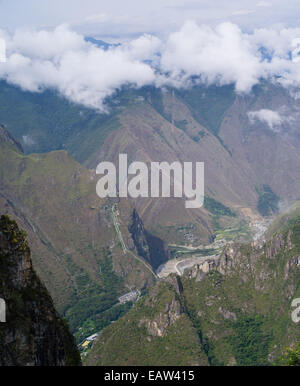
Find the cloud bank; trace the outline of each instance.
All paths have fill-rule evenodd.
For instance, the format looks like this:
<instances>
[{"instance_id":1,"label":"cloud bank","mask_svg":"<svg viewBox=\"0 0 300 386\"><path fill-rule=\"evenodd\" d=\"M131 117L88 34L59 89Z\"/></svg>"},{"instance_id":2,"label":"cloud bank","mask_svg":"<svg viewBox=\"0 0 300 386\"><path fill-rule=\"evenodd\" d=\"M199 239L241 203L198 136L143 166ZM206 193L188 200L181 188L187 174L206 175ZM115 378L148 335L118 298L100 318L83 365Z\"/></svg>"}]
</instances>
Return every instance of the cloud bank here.
<instances>
[{"instance_id":1,"label":"cloud bank","mask_svg":"<svg viewBox=\"0 0 300 386\"><path fill-rule=\"evenodd\" d=\"M131 84L138 87L154 82L155 77L153 68L136 58L142 56L137 43L137 47L113 49L106 51L92 44L85 41L83 36L71 31L66 26L61 26L52 31L24 31L16 32L7 42L7 62L0 66L0 77L8 82L19 86L23 89L34 92L38 92L48 88L53 88L72 101L93 108L104 110L104 99L122 85Z\"/></svg>"},{"instance_id":2,"label":"cloud bank","mask_svg":"<svg viewBox=\"0 0 300 386\"><path fill-rule=\"evenodd\" d=\"M270 130L276 133L280 133L282 128L293 130L294 127L298 130L297 122L299 121L299 113L297 112L288 110L287 106L281 106L279 110L280 111L276 111L268 109L263 109L256 111L252 111L248 112L248 118L251 124L253 124L258 121L268 126Z\"/></svg>"},{"instance_id":3,"label":"cloud bank","mask_svg":"<svg viewBox=\"0 0 300 386\"><path fill-rule=\"evenodd\" d=\"M252 87L262 79L266 79L279 82L286 87L298 88L300 84L300 28L280 29L257 29L251 34L243 32L237 25L228 22L212 27L203 25L199 26L193 20L185 23L179 31L172 33L164 40L148 34L118 46L113 46L106 50L86 41L82 35L73 31L66 24L51 30L18 30L11 36L2 31L0 37L5 38L7 47L7 62L0 65L0 78L31 92L39 92L47 88L53 88L70 100L98 110L105 110L105 99L123 86L140 87L146 85L188 87L193 81L216 85L234 84L237 92L242 93L250 92ZM267 117L271 125L276 125L276 117L265 112L251 116L253 120Z\"/></svg>"},{"instance_id":4,"label":"cloud bank","mask_svg":"<svg viewBox=\"0 0 300 386\"><path fill-rule=\"evenodd\" d=\"M252 111L248 113L248 117L251 123L253 123L257 120L266 123L272 131L277 126L281 126L282 124L285 120L285 118L283 117L276 111L271 110L267 109L263 109L256 111Z\"/></svg>"}]
</instances>

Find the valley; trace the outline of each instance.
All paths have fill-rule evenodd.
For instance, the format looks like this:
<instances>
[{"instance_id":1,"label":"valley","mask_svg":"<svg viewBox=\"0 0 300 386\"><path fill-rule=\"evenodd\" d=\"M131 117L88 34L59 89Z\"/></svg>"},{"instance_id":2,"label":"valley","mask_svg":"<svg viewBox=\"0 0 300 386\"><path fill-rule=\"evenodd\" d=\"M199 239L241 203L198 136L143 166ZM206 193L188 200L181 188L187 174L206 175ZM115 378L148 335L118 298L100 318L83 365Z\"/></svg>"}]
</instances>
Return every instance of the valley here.
<instances>
[{"instance_id":1,"label":"valley","mask_svg":"<svg viewBox=\"0 0 300 386\"><path fill-rule=\"evenodd\" d=\"M64 102L65 110L57 109L61 97L54 94L40 99L6 84L0 91L0 119L6 124L0 128L0 208L2 213L11 215L27 231L34 266L53 298L58 310L68 322L78 344L96 333L100 335L130 312L160 283L168 282L175 275L183 279L190 273L198 270L200 276L208 274L219 265L228 246L239 244L261 247L265 241L263 235L272 219L279 213L277 197L284 198L287 206L296 201L300 189L298 176L300 164L298 155L292 143L279 135L271 135L266 128L254 127L245 121L234 122L236 104L247 110L239 95L229 102L230 88L224 86L219 94L212 88L200 102L209 105L215 98L224 106L224 110L207 112L197 103L192 103L189 96L173 90L161 91L150 87L134 90L122 90L115 98L119 101L106 116L86 110L81 115L79 107ZM150 162L160 160L170 162L205 161L205 194L204 207L192 210L185 208L184 199L172 198L100 199L96 193L97 176L94 170L100 161L118 162L118 154L128 154L128 161ZM285 183L277 185L276 169L270 167L273 155L265 166L264 184L250 152L262 153L261 142L264 148L279 147L278 153L289 157L282 166L290 189L285 189ZM54 142L47 139L51 134L51 124L43 120L45 108L53 112L52 119L58 127L72 117L72 129L61 131ZM14 117L7 113L12 99L25 109ZM258 98L267 99L271 92L267 87L251 97L251 105ZM140 293L141 297L136 304L134 299L124 302L119 301L125 294ZM23 126L27 115L22 115L30 105L32 125ZM35 137L35 146L24 143L23 134ZM230 130L237 130L228 140L225 127L231 119ZM196 97L206 91L201 86L190 91ZM41 111L40 100L48 101ZM194 329L188 339L195 340ZM190 316L183 324L190 323ZM29 128L35 127L34 135ZM255 143L250 146L250 137Z\"/></svg>"},{"instance_id":2,"label":"valley","mask_svg":"<svg viewBox=\"0 0 300 386\"><path fill-rule=\"evenodd\" d=\"M249 216L246 221L242 221L239 226L235 227L227 228L215 232L215 238L213 243L206 245L194 246L170 244L168 246L171 258L165 263L158 267L156 272L159 278L164 278L173 273L182 276L185 270L192 268L195 265L200 265L206 262L215 261L219 258L222 253L224 248L231 243L239 241L248 242L252 242L256 245L260 244L266 240L264 236L269 226L275 218L263 218L258 215L254 216ZM243 211L248 214L253 212L249 209Z\"/></svg>"},{"instance_id":3,"label":"valley","mask_svg":"<svg viewBox=\"0 0 300 386\"><path fill-rule=\"evenodd\" d=\"M127 315L103 330L89 352L84 362L88 365L146 365L146 366L183 364L188 365L236 365L240 366L257 365L271 365L279 361L283 348L300 339L299 326L293 322L290 313L290 300L299 297L299 227L298 204L289 215L289 220L281 223L281 227L260 245L231 243L225 247L218 259L204 260L182 272L171 273L156 283L145 296L139 299ZM159 359L153 354L159 352Z\"/></svg>"},{"instance_id":4,"label":"valley","mask_svg":"<svg viewBox=\"0 0 300 386\"><path fill-rule=\"evenodd\" d=\"M0 28L0 366L88 367L97 366L97 380L140 383L144 380L174 379L202 383L203 367L248 367L300 366L300 27L300 2L295 0L279 1L215 1L167 0L144 2L133 0L63 0L0 0L1 23ZM117 366L130 368L117 371L105 369ZM169 366L171 371L150 369ZM186 366L196 367L189 372Z\"/></svg>"}]
</instances>

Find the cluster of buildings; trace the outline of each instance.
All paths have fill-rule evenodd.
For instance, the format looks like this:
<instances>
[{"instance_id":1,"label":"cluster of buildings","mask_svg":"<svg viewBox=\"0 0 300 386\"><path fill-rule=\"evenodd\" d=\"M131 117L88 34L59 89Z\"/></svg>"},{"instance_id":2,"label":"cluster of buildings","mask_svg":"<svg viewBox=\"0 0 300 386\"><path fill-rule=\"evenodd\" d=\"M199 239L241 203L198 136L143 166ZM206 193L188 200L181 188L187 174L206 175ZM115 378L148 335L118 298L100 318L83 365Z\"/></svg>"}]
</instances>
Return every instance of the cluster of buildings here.
<instances>
[{"instance_id":1,"label":"cluster of buildings","mask_svg":"<svg viewBox=\"0 0 300 386\"><path fill-rule=\"evenodd\" d=\"M142 293L138 290L134 291L132 291L123 295L122 296L118 298L119 302L119 303L124 304L131 301L133 302L136 301L141 294Z\"/></svg>"}]
</instances>

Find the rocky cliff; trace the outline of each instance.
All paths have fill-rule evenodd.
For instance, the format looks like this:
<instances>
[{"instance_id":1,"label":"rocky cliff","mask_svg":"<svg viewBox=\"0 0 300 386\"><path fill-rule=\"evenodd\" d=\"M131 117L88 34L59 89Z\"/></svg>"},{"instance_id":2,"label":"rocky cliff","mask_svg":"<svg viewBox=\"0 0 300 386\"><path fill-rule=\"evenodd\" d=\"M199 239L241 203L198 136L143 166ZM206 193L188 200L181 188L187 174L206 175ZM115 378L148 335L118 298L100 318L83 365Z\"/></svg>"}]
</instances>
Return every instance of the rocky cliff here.
<instances>
[{"instance_id":1,"label":"rocky cliff","mask_svg":"<svg viewBox=\"0 0 300 386\"><path fill-rule=\"evenodd\" d=\"M168 260L168 253L165 248L164 243L160 238L153 235L148 232L145 228L143 223L136 210L134 209L132 213L131 223L128 228L135 246L139 255L143 257L154 269L157 269L160 265Z\"/></svg>"},{"instance_id":2,"label":"rocky cliff","mask_svg":"<svg viewBox=\"0 0 300 386\"><path fill-rule=\"evenodd\" d=\"M23 149L21 145L18 141L14 139L6 129L4 125L0 123L0 137L2 141L7 143L11 145L17 150L22 153L23 153Z\"/></svg>"},{"instance_id":3,"label":"rocky cliff","mask_svg":"<svg viewBox=\"0 0 300 386\"><path fill-rule=\"evenodd\" d=\"M141 299L129 313L105 329L100 335L99 339L94 345L86 360L85 365L121 366L160 366L207 365L208 361L204 351L198 334L187 314L184 304L180 286L174 276L171 280L161 281L150 290L149 294Z\"/></svg>"},{"instance_id":4,"label":"rocky cliff","mask_svg":"<svg viewBox=\"0 0 300 386\"><path fill-rule=\"evenodd\" d=\"M19 229L17 223L6 216L1 216L0 221L0 297L6 302L6 323L0 323L0 366L56 366L77 365L81 364L79 353L68 327L56 312L51 298L46 289L37 276L32 266L30 252L24 232Z\"/></svg>"},{"instance_id":5,"label":"rocky cliff","mask_svg":"<svg viewBox=\"0 0 300 386\"><path fill-rule=\"evenodd\" d=\"M225 247L218 260L196 265L181 277L173 275L159 281L147 296L143 297L129 313L114 324L103 330L85 362L90 365L107 365L111 363L118 365L170 365L174 364L221 365L269 365L275 363L282 355L288 346L292 348L300 341L299 323L295 323L291 317L293 300L300 297L300 216L295 212L266 242L255 245L231 243Z\"/></svg>"},{"instance_id":6,"label":"rocky cliff","mask_svg":"<svg viewBox=\"0 0 300 386\"><path fill-rule=\"evenodd\" d=\"M26 231L31 249L31 257L36 271L48 290L59 313L66 318L72 332L79 341L93 334L116 317L122 311L122 307L116 306L119 297L127 292L128 288L144 289L153 283L153 275L147 268L130 254L123 253L113 222L111 208L113 203L109 200L101 200L96 193L97 179L95 173L80 165L64 151L57 151L45 154L25 155L20 151L9 133L3 128L0 132L0 213L5 214L16 220L20 227ZM117 217L126 246L136 254L134 243L128 229L132 216L133 209L129 201L124 199L118 203L119 210ZM110 254L105 253L108 249Z\"/></svg>"}]
</instances>

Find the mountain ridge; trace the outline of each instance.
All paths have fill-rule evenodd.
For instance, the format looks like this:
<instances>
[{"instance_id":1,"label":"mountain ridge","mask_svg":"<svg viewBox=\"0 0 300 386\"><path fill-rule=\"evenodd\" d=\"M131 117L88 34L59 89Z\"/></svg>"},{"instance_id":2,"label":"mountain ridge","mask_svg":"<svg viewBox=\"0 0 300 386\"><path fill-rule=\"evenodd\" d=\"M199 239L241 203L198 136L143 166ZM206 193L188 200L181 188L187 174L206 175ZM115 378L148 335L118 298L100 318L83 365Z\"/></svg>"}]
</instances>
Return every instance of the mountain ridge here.
<instances>
[{"instance_id":1,"label":"mountain ridge","mask_svg":"<svg viewBox=\"0 0 300 386\"><path fill-rule=\"evenodd\" d=\"M25 233L19 230L17 223L6 216L1 216L0 221L0 297L6 301L6 322L0 324L0 366L77 366L81 365L80 355L73 338L66 323L60 318L55 309L51 298L46 289L42 284L33 269Z\"/></svg>"},{"instance_id":2,"label":"mountain ridge","mask_svg":"<svg viewBox=\"0 0 300 386\"><path fill-rule=\"evenodd\" d=\"M181 277L173 274L161 281L122 318L102 331L85 360L85 365L146 365L150 366L179 364L186 365L194 364L201 365L270 365L276 362L288 346L294 347L300 338L299 326L291 319L291 304L293 299L300 297L299 278L300 254L300 216L294 222L288 223L286 228L273 234L271 238L263 244L255 246L231 243L227 245L217 262L213 261L196 265ZM136 350L137 342L142 343L144 350ZM180 357L176 349L176 344L181 347ZM159 356L150 355L153 349ZM182 332L182 322L186 331Z\"/></svg>"}]
</instances>

